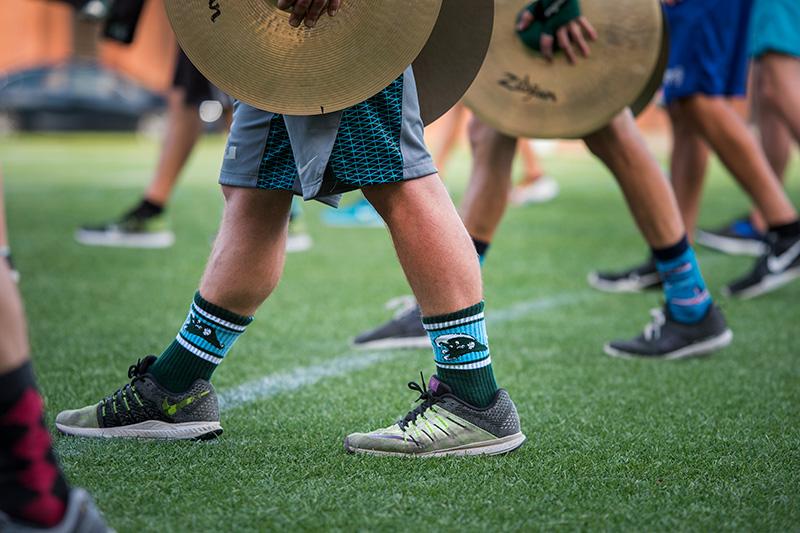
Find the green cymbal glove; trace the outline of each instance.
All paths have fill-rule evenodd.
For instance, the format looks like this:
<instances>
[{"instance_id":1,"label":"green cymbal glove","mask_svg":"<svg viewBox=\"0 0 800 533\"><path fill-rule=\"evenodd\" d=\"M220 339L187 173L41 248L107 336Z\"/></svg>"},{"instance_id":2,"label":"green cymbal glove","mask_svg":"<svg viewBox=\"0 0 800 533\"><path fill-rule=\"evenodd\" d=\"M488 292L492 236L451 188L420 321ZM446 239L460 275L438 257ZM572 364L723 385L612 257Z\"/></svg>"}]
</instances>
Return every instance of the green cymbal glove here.
<instances>
[{"instance_id":1,"label":"green cymbal glove","mask_svg":"<svg viewBox=\"0 0 800 533\"><path fill-rule=\"evenodd\" d=\"M524 30L518 32L520 39L529 47L540 52L540 42L542 35L554 35L558 29L581 16L580 0L535 0L528 5L520 15L520 19L526 11L532 14L534 19L530 26ZM554 51L559 49L557 40L553 45Z\"/></svg>"}]
</instances>

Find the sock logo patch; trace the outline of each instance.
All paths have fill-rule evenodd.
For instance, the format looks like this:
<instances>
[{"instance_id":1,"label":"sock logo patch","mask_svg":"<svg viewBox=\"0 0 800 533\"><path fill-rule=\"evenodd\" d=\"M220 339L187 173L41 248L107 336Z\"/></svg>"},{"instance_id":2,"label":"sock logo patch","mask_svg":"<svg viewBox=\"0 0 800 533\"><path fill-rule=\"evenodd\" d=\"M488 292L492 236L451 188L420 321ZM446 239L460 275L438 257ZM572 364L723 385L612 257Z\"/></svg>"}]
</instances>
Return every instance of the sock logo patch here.
<instances>
[{"instance_id":1,"label":"sock logo patch","mask_svg":"<svg viewBox=\"0 0 800 533\"><path fill-rule=\"evenodd\" d=\"M486 352L489 348L470 335L464 334L449 334L436 337L434 342L439 348L443 356L446 361L452 361L470 353Z\"/></svg>"},{"instance_id":2,"label":"sock logo patch","mask_svg":"<svg viewBox=\"0 0 800 533\"><path fill-rule=\"evenodd\" d=\"M217 336L215 329L203 323L196 316L190 316L190 320L186 323L184 328L187 333L198 336L216 348L221 350L225 347L220 341Z\"/></svg>"}]
</instances>

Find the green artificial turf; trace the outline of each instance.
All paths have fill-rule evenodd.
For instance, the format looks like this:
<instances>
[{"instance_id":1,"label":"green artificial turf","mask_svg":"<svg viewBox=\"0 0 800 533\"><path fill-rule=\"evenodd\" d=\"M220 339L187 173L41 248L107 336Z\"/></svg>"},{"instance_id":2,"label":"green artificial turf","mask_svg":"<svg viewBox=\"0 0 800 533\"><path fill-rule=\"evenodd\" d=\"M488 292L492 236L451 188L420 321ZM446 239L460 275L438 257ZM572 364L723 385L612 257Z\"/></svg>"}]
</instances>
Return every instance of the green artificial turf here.
<instances>
[{"instance_id":1,"label":"green artificial turf","mask_svg":"<svg viewBox=\"0 0 800 533\"><path fill-rule=\"evenodd\" d=\"M379 229L330 229L320 223L321 205L306 205L305 216L316 244L310 252L289 256L283 282L213 379L223 399L230 400L223 414L224 435L215 442L184 443L101 441L55 436L56 447L71 482L89 488L117 531L389 530L698 530L799 531L800 525L800 282L753 302L718 299L735 333L734 345L710 358L681 362L624 361L604 357L600 346L610 338L634 336L648 320L648 309L659 306L660 294L608 295L593 292L584 281L590 268L626 268L647 254L612 179L589 155L546 156L543 163L562 185L562 195L552 204L510 210L484 265L492 353L498 379L516 401L529 440L521 450L506 457L421 460L380 459L345 455L340 442L347 432L387 425L411 407L415 396L405 383L433 370L427 350L388 353L382 358L351 351L349 338L389 317L383 303L408 291L386 232ZM76 226L116 216L136 201L156 160L158 142L136 136L30 136L4 138L0 143L14 253L21 272L33 352L51 423L57 411L93 403L125 382L127 367L148 353L160 353L181 324L203 268L223 208L216 178L224 139L207 137L193 158L169 212L179 241L164 252L83 248L71 238ZM701 223L715 226L745 211L748 203L717 165L706 190ZM749 268L752 260L698 251L713 292ZM449 170L448 185L458 198L463 191L470 160L462 152ZM793 165L788 189L799 202L800 167ZM268 387L240 388L265 376L274 376ZM235 390L253 393L233 404Z\"/></svg>"}]
</instances>

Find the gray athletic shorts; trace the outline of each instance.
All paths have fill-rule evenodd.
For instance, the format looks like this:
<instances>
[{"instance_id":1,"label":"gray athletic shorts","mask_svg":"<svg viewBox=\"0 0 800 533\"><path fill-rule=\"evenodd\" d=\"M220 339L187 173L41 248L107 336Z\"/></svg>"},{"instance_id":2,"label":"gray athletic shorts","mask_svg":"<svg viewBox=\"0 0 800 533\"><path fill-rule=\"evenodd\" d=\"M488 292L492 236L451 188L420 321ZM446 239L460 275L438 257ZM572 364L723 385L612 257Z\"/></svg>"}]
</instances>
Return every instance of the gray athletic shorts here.
<instances>
[{"instance_id":1,"label":"gray athletic shorts","mask_svg":"<svg viewBox=\"0 0 800 533\"><path fill-rule=\"evenodd\" d=\"M259 110L240 102L235 102L233 122L226 149L220 177L221 185L250 188L291 191L307 200L315 199L336 207L343 193L371 185L391 183L428 176L437 172L424 141L424 128L420 115L418 98L413 73L410 67L404 74L380 93L366 101L343 111L310 117L286 116Z\"/></svg>"}]
</instances>

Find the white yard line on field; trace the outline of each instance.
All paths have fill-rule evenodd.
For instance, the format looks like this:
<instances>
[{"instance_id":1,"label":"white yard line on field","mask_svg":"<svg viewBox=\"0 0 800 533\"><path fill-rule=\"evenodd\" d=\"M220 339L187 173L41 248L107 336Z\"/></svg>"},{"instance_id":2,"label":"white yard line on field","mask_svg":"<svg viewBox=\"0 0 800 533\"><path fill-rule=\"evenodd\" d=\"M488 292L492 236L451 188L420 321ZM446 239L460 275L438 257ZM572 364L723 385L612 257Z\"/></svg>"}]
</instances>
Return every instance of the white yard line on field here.
<instances>
[{"instance_id":1,"label":"white yard line on field","mask_svg":"<svg viewBox=\"0 0 800 533\"><path fill-rule=\"evenodd\" d=\"M224 411L234 409L243 405L315 384L326 378L339 377L374 365L385 359L397 357L398 353L416 353L415 350L391 350L379 352L363 352L353 351L333 358L322 363L296 368L289 371L272 374L250 381L219 393L220 409ZM593 291L586 290L541 298L520 302L505 309L487 311L487 321L494 324L514 321L529 315L577 303L598 294Z\"/></svg>"}]
</instances>

